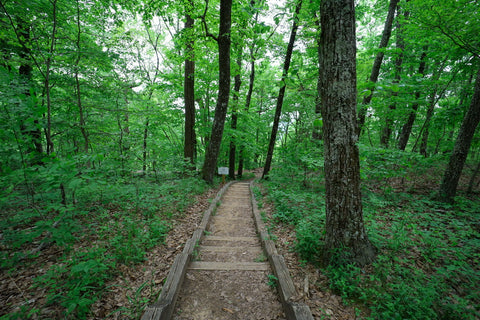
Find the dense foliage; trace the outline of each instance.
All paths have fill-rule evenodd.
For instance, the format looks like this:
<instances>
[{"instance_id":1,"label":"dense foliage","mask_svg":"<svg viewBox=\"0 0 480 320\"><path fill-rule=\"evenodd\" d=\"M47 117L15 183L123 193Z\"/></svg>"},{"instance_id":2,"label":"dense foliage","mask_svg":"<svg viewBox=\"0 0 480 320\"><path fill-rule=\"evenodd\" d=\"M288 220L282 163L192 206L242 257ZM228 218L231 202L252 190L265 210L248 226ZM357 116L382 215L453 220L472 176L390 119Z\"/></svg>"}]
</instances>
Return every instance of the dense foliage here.
<instances>
[{"instance_id":1,"label":"dense foliage","mask_svg":"<svg viewBox=\"0 0 480 320\"><path fill-rule=\"evenodd\" d=\"M106 291L105 283L116 274L119 265L131 266L143 260L146 251L162 243L174 219L207 185L197 176L203 165L214 117L219 78L218 55L219 1L24 0L0 0L0 257L0 267L9 291L1 292L0 313L1 319L48 317L48 306L55 305L66 318L87 318L94 301ZM366 113L359 139L364 214L367 231L379 255L368 271L351 264L327 267L332 289L371 308L371 318L477 318L480 302L475 285L479 283L479 213L480 133L475 124L465 153L466 160L459 184L455 205L437 203L440 184L468 111L480 114L474 98L480 66L480 6L477 0L413 1L356 0L358 111ZM321 105L318 98L320 1L304 1L298 15L293 18L298 1L248 1L233 1L231 33L231 75L233 82L217 166L228 166L230 149L246 169L264 166L279 89L285 87L271 171L265 185L276 208L274 223L295 225L297 240L295 248L306 261L317 264L325 231L325 197ZM194 156L191 164L184 159L185 128L184 61L194 62ZM45 291L44 301L34 301L11 281L16 277L33 279L33 286ZM281 75L291 25L299 25L287 74ZM390 2L397 3L389 42L379 47ZM369 81L374 60L382 55L377 80ZM20 296L23 303L11 303L9 295ZM186 12L195 21L186 29Z\"/></svg>"},{"instance_id":2,"label":"dense foliage","mask_svg":"<svg viewBox=\"0 0 480 320\"><path fill-rule=\"evenodd\" d=\"M317 153L311 157L299 154L296 146L291 145L282 149L285 162L272 173L270 180L262 184L265 189L266 199L274 204L275 209L271 217L270 224L285 224L294 227L296 240L292 247L304 261L320 266L330 279L329 287L348 301L368 308L369 319L477 319L480 297L476 288L480 278L478 267L480 256L479 248L480 234L478 223L480 216L480 203L477 197L458 196L455 205L448 205L432 201L430 195L445 164L445 158L441 156L432 157L427 161L420 156L397 151L361 146L363 177L364 213L367 232L378 253L376 261L363 269L353 264L322 266L320 260L325 233L324 184L323 166L317 160L323 156Z\"/></svg>"},{"instance_id":3,"label":"dense foliage","mask_svg":"<svg viewBox=\"0 0 480 320\"><path fill-rule=\"evenodd\" d=\"M30 188L36 191L31 197L24 197L25 190L23 185L12 186L0 205L2 216L0 226L2 230L0 268L11 277L20 272L34 270L33 287L43 288L45 295L40 303L57 310L61 306L66 317L83 318L89 313L90 307L105 290L107 281L119 275L119 265L133 266L145 260L145 252L163 243L173 221L193 200L192 196L205 190L206 184L195 178L182 178L164 175L153 178L130 176L103 175L90 171L77 172L73 161L69 167L52 166L42 172L29 173ZM45 313L36 302L32 300L5 318L58 317L62 315ZM122 314L136 317L134 304ZM11 292L7 291L1 295L6 301ZM58 192L60 184L64 185L65 194ZM8 311L9 304L3 304L2 313ZM66 176L66 172L72 172L70 179ZM65 195L66 203L61 199Z\"/></svg>"}]
</instances>

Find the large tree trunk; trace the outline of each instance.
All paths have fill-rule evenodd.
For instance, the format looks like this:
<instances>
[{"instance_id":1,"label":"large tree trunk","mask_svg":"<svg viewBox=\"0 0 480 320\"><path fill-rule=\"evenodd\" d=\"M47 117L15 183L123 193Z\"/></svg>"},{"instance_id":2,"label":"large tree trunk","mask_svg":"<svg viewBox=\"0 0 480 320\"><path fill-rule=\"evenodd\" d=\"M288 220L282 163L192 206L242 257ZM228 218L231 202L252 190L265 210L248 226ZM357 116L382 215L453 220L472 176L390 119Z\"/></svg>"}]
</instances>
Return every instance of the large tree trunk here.
<instances>
[{"instance_id":1,"label":"large tree trunk","mask_svg":"<svg viewBox=\"0 0 480 320\"><path fill-rule=\"evenodd\" d=\"M391 34L393 22L395 15L396 10L399 0L390 0L388 12L383 31L381 41L379 45L379 50L374 61L374 62L369 80L370 84L369 89L370 93L364 97L359 111L358 122L358 127L357 132L359 136L365 122L368 106L372 100L374 89L375 91L375 85L378 79L379 74L381 65L384 57L384 51L383 49L387 47Z\"/></svg>"},{"instance_id":2,"label":"large tree trunk","mask_svg":"<svg viewBox=\"0 0 480 320\"><path fill-rule=\"evenodd\" d=\"M223 134L225 120L228 107L230 88L230 52L231 40L230 36L231 24L231 16L232 0L221 0L220 7L220 21L218 41L219 55L219 89L217 102L215 111L215 115L209 142L207 147L204 164L202 172L202 178L209 183L212 183L215 172Z\"/></svg>"},{"instance_id":3,"label":"large tree trunk","mask_svg":"<svg viewBox=\"0 0 480 320\"><path fill-rule=\"evenodd\" d=\"M191 11L193 10L193 0L189 0L185 5L185 16L186 20L184 30L186 39L185 58L184 83L185 116L184 156L185 160L189 162L194 169L196 144L195 123L195 106L194 83L195 64L194 57L194 38L193 34L194 20L191 15Z\"/></svg>"},{"instance_id":4,"label":"large tree trunk","mask_svg":"<svg viewBox=\"0 0 480 320\"><path fill-rule=\"evenodd\" d=\"M270 137L269 145L266 159L262 176L262 179L266 178L270 170L278 129L284 97L286 89L286 80L288 72L290 66L291 58L293 51L294 44L298 27L298 17L302 4L302 0L298 0L295 10L292 28L285 58L281 83L282 84L279 90L272 129Z\"/></svg>"},{"instance_id":5,"label":"large tree trunk","mask_svg":"<svg viewBox=\"0 0 480 320\"><path fill-rule=\"evenodd\" d=\"M375 257L375 251L367 236L364 226L360 188L359 150L356 144L358 139L356 116L356 48L354 0L322 0L321 5L321 53L320 57L322 113L324 121L326 205L326 227L324 257L324 263L347 263L352 262L362 265L372 262Z\"/></svg>"},{"instance_id":6,"label":"large tree trunk","mask_svg":"<svg viewBox=\"0 0 480 320\"><path fill-rule=\"evenodd\" d=\"M441 184L438 195L438 200L449 203L453 203L461 173L463 169L477 125L480 121L480 70L479 70L476 77L473 97L469 108L465 115L458 134L452 154Z\"/></svg>"}]
</instances>

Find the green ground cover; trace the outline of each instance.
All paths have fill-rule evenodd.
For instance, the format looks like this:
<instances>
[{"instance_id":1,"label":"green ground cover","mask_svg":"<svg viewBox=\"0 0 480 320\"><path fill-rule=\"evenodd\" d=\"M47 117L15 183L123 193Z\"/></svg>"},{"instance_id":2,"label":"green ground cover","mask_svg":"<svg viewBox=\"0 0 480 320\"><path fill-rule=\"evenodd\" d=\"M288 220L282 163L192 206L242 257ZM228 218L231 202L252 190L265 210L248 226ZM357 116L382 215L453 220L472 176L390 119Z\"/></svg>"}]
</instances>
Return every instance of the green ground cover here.
<instances>
[{"instance_id":1,"label":"green ground cover","mask_svg":"<svg viewBox=\"0 0 480 320\"><path fill-rule=\"evenodd\" d=\"M33 278L31 292L24 291L24 303L20 310L10 312L11 302L5 302L0 319L27 319L42 314L42 308L52 306L61 309L65 318L84 318L88 316L91 306L107 289L106 282L118 274L118 267L122 264L130 267L143 261L146 252L163 243L174 218L194 201L194 196L207 190L207 184L197 178L171 175L160 177L147 177L108 175L100 175L86 171L78 172L73 164L63 163L61 168L54 164L38 168L28 187L36 192L28 194L25 185L12 183L15 171L1 182L8 182L7 193L0 200L0 231L0 269L9 283L27 269ZM30 299L46 298L43 306L27 303ZM44 291L44 297L31 296L40 291Z\"/></svg>"},{"instance_id":2,"label":"green ground cover","mask_svg":"<svg viewBox=\"0 0 480 320\"><path fill-rule=\"evenodd\" d=\"M296 235L294 248L306 262L318 265L329 278L329 287L348 301L364 305L369 311L369 319L477 319L480 315L480 292L478 288L480 281L480 201L478 197L468 197L460 192L454 205L447 205L433 201L431 196L437 185L429 185L431 179L445 165L442 158L424 160L416 155L401 152L363 148L361 154L362 160L364 217L369 237L378 250L378 257L372 265L362 268L351 264L323 267L319 264L325 221L323 174L321 164L310 168L307 173L298 166L284 162L271 173L269 180L262 183L267 192L267 201L273 202L275 210L272 216L274 223L294 225ZM298 162L306 162L299 157Z\"/></svg>"}]
</instances>

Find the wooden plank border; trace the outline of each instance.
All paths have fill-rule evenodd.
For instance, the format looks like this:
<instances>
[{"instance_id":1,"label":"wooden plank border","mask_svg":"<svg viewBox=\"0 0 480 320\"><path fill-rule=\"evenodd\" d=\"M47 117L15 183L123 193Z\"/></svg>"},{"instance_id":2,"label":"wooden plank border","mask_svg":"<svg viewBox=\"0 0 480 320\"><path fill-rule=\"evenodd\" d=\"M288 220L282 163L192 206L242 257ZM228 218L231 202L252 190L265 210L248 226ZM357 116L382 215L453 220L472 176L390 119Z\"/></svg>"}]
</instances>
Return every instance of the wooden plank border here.
<instances>
[{"instance_id":1,"label":"wooden plank border","mask_svg":"<svg viewBox=\"0 0 480 320\"><path fill-rule=\"evenodd\" d=\"M183 252L177 255L170 269L161 292L156 302L146 308L140 320L168 320L172 317L179 291L182 284L189 264L196 247L200 242L208 225L211 216L215 211L218 203L227 189L232 183L231 181L223 186L212 201L208 209L204 212L201 224L194 232L191 239L187 240Z\"/></svg>"},{"instance_id":2,"label":"wooden plank border","mask_svg":"<svg viewBox=\"0 0 480 320\"><path fill-rule=\"evenodd\" d=\"M297 295L296 289L284 260L283 256L278 254L274 243L270 238L260 214L253 190L253 179L250 183L250 189L253 215L256 226L261 239L261 242L274 273L277 279L278 289L281 301L288 320L313 320L310 308L306 305L302 303L297 303L290 300Z\"/></svg>"}]
</instances>

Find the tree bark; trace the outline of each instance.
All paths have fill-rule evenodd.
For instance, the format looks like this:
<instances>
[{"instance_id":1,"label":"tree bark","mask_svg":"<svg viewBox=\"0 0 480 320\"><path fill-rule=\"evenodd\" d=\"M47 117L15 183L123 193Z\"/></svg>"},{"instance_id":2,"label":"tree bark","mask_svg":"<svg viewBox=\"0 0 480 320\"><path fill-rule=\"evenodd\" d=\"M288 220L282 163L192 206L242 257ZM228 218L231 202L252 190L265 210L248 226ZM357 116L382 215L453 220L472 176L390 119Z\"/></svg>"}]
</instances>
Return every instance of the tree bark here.
<instances>
[{"instance_id":1,"label":"tree bark","mask_svg":"<svg viewBox=\"0 0 480 320\"><path fill-rule=\"evenodd\" d=\"M219 55L219 89L217 102L215 111L215 115L209 142L207 147L204 164L202 172L202 177L207 183L212 183L215 172L223 134L226 115L228 107L230 88L230 54L231 40L230 36L231 24L231 16L232 0L221 0L220 7L220 21L218 41Z\"/></svg>"},{"instance_id":2,"label":"tree bark","mask_svg":"<svg viewBox=\"0 0 480 320\"><path fill-rule=\"evenodd\" d=\"M324 141L326 200L326 228L324 254L323 258L325 263L340 264L353 262L362 265L372 262L375 257L375 250L369 240L364 227L360 187L360 174L357 127L356 108L356 45L354 0L322 0L320 9L321 17L321 53L320 57L322 113L324 124Z\"/></svg>"},{"instance_id":3,"label":"tree bark","mask_svg":"<svg viewBox=\"0 0 480 320\"><path fill-rule=\"evenodd\" d=\"M284 97L286 89L286 81L293 51L294 44L298 27L298 22L297 22L299 14L302 4L302 0L298 0L295 10L292 28L285 58L284 62L283 71L281 82L281 86L279 90L272 129L266 159L262 176L262 180L267 177L270 170L278 129Z\"/></svg>"},{"instance_id":4,"label":"tree bark","mask_svg":"<svg viewBox=\"0 0 480 320\"><path fill-rule=\"evenodd\" d=\"M369 89L370 93L364 97L362 103L360 107L358 119L358 127L357 132L360 137L363 126L365 122L367 110L370 103L372 99L374 90L375 90L375 85L378 79L379 74L381 65L384 57L384 51L383 49L387 47L391 34L393 22L397 6L400 0L390 0L388 12L383 31L381 41L379 45L379 50L374 61L374 62L369 80L370 84Z\"/></svg>"},{"instance_id":5,"label":"tree bark","mask_svg":"<svg viewBox=\"0 0 480 320\"><path fill-rule=\"evenodd\" d=\"M470 106L462 122L449 163L444 174L443 179L438 194L437 199L443 202L449 203L453 203L456 193L459 180L467 157L476 128L480 120L480 69L479 69L476 76L474 92Z\"/></svg>"},{"instance_id":6,"label":"tree bark","mask_svg":"<svg viewBox=\"0 0 480 320\"><path fill-rule=\"evenodd\" d=\"M185 58L184 81L185 118L184 152L184 157L186 161L190 163L192 169L194 169L196 144L195 121L195 93L194 95L195 81L194 76L195 72L194 49L194 35L193 37L194 20L191 15L191 11L193 10L193 0L189 0L185 4L185 16L186 20L184 30L184 34L186 38Z\"/></svg>"}]
</instances>

